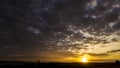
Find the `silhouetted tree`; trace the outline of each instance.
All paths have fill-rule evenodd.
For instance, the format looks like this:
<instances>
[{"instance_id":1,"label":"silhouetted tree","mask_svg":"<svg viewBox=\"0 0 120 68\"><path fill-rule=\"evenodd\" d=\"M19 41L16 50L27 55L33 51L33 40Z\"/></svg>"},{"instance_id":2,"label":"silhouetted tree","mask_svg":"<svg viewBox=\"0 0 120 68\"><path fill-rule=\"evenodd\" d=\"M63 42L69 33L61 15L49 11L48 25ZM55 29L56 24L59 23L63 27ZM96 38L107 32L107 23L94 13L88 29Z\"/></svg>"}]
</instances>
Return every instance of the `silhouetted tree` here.
<instances>
[{"instance_id":1,"label":"silhouetted tree","mask_svg":"<svg viewBox=\"0 0 120 68\"><path fill-rule=\"evenodd\" d=\"M37 62L39 65L40 61L40 60L38 60Z\"/></svg>"},{"instance_id":2,"label":"silhouetted tree","mask_svg":"<svg viewBox=\"0 0 120 68\"><path fill-rule=\"evenodd\" d=\"M114 61L117 63L115 64L119 64L120 63L119 60Z\"/></svg>"}]
</instances>

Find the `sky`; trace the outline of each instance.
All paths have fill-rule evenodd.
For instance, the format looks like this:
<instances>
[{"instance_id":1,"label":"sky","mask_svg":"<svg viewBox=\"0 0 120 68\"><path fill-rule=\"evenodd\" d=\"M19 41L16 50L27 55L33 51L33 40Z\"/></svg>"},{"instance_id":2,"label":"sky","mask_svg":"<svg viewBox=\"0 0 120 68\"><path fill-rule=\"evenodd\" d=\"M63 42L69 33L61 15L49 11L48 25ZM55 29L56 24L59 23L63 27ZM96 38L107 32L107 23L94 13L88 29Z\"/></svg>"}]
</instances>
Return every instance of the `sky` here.
<instances>
[{"instance_id":1,"label":"sky","mask_svg":"<svg viewBox=\"0 0 120 68\"><path fill-rule=\"evenodd\" d=\"M11 60L26 61L24 60L30 61L39 60L42 62L79 62L82 57L86 57L90 59L91 60L100 60L98 61L107 60L120 60L120 7L120 0L0 0L0 60Z\"/></svg>"}]
</instances>

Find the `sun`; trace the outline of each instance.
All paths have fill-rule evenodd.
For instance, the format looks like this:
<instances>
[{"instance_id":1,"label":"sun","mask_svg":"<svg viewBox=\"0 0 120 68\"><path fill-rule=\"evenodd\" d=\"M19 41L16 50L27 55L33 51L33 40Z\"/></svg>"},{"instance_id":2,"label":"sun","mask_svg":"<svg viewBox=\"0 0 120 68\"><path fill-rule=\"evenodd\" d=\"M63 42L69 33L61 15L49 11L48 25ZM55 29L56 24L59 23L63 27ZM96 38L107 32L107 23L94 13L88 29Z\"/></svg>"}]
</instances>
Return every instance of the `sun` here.
<instances>
[{"instance_id":1,"label":"sun","mask_svg":"<svg viewBox=\"0 0 120 68\"><path fill-rule=\"evenodd\" d=\"M85 62L84 63L88 62L87 59L87 57L86 59L85 57L81 59L81 62Z\"/></svg>"}]
</instances>

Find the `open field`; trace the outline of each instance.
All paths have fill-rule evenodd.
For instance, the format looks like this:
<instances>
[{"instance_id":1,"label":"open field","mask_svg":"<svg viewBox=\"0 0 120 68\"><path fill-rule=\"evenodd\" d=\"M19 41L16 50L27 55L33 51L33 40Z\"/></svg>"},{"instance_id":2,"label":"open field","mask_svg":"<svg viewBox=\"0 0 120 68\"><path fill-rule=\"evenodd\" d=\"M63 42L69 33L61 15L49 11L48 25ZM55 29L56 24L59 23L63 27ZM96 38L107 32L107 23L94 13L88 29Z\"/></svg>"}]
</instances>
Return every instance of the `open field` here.
<instances>
[{"instance_id":1,"label":"open field","mask_svg":"<svg viewBox=\"0 0 120 68\"><path fill-rule=\"evenodd\" d=\"M33 62L9 62L1 61L0 64L0 68L5 67L9 68L10 67L19 67L23 68L24 67L28 67L26 68L32 67L45 68L120 68L120 63L47 63Z\"/></svg>"}]
</instances>

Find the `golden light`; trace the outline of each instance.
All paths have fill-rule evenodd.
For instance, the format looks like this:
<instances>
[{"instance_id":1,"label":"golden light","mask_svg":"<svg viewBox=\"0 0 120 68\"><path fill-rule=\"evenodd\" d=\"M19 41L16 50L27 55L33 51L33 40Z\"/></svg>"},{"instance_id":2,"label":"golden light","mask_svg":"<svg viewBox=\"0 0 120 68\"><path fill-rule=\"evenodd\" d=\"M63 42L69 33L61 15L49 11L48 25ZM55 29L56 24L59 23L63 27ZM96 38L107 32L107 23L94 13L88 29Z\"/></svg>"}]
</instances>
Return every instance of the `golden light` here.
<instances>
[{"instance_id":1,"label":"golden light","mask_svg":"<svg viewBox=\"0 0 120 68\"><path fill-rule=\"evenodd\" d=\"M85 62L84 63L88 62L87 59L88 58L83 58L82 57L81 62Z\"/></svg>"},{"instance_id":2,"label":"golden light","mask_svg":"<svg viewBox=\"0 0 120 68\"><path fill-rule=\"evenodd\" d=\"M94 57L89 56L91 55L85 54L81 56L79 56L79 62L83 63L87 63L92 62L90 60Z\"/></svg>"}]
</instances>

